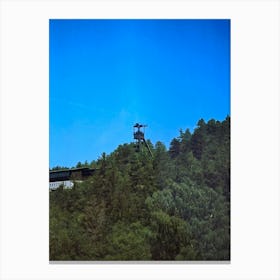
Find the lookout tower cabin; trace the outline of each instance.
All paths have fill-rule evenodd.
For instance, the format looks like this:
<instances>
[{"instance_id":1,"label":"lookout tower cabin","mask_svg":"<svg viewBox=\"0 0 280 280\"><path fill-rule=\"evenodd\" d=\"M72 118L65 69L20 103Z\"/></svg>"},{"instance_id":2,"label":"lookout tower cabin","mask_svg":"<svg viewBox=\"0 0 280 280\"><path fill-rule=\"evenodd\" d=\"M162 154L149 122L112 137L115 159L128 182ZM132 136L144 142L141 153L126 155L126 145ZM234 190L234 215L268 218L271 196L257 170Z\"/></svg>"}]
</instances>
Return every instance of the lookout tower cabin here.
<instances>
[{"instance_id":1,"label":"lookout tower cabin","mask_svg":"<svg viewBox=\"0 0 280 280\"><path fill-rule=\"evenodd\" d=\"M50 190L54 190L58 188L59 186L63 185L63 187L68 188L72 188L74 185L74 181L75 181L79 182L84 180L90 176L94 173L95 169L87 168L88 167L85 167L81 168L77 168L62 170L55 170L49 171L49 188Z\"/></svg>"},{"instance_id":2,"label":"lookout tower cabin","mask_svg":"<svg viewBox=\"0 0 280 280\"><path fill-rule=\"evenodd\" d=\"M134 139L138 140L139 141L144 140L144 132L140 130L140 128L145 127L146 127L146 125L142 125L137 123L134 126Z\"/></svg>"},{"instance_id":3,"label":"lookout tower cabin","mask_svg":"<svg viewBox=\"0 0 280 280\"><path fill-rule=\"evenodd\" d=\"M136 151L139 152L141 148L142 145L145 145L149 152L151 156L152 158L153 156L153 155L149 146L145 139L144 135L144 131L141 130L142 127L145 131L145 127L147 127L147 125L144 125L137 123L133 126L134 130L134 134L133 132L134 138L135 140L136 138Z\"/></svg>"}]
</instances>

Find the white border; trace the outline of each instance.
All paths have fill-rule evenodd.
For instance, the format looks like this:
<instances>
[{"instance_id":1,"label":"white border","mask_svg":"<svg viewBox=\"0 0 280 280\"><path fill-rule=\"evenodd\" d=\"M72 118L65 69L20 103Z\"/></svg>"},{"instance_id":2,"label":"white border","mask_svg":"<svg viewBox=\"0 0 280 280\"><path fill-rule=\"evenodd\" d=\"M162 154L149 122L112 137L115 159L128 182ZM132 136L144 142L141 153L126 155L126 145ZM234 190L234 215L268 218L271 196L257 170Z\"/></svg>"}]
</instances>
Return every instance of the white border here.
<instances>
[{"instance_id":1,"label":"white border","mask_svg":"<svg viewBox=\"0 0 280 280\"><path fill-rule=\"evenodd\" d=\"M5 279L189 279L280 279L279 236L279 109L279 2L270 0L260 1L179 1L175 0L157 1L26 1L2 0L0 4L1 52L1 180L0 205L1 209L0 278ZM232 60L231 75L232 79L231 96L232 136L232 251L230 264L197 264L163 265L141 264L123 265L119 264L97 265L50 265L48 258L48 22L49 18L231 18Z\"/></svg>"}]
</instances>

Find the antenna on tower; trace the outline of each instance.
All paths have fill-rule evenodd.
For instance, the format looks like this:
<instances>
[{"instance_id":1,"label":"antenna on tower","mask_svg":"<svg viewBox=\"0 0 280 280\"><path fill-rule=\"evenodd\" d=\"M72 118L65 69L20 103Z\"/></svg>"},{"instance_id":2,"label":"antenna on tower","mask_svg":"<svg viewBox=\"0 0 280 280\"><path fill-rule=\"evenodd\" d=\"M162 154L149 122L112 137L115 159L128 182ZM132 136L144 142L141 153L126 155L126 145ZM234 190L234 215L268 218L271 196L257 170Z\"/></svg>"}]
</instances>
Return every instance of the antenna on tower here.
<instances>
[{"instance_id":1,"label":"antenna on tower","mask_svg":"<svg viewBox=\"0 0 280 280\"><path fill-rule=\"evenodd\" d=\"M153 156L152 152L148 144L145 139L144 135L145 129L146 126L147 128L147 125L145 125L137 123L133 126L134 130L134 134L133 132L134 138L135 140L136 138L136 151L139 152L141 148L142 145L144 144L148 150L152 158Z\"/></svg>"}]
</instances>

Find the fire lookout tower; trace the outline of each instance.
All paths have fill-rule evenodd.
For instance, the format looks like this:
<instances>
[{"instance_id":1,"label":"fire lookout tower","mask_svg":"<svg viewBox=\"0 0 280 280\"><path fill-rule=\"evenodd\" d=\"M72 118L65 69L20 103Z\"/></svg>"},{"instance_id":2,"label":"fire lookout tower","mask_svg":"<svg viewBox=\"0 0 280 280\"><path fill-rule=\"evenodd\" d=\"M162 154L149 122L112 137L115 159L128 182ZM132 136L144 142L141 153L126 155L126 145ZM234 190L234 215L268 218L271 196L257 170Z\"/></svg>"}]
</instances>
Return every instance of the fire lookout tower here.
<instances>
[{"instance_id":1,"label":"fire lookout tower","mask_svg":"<svg viewBox=\"0 0 280 280\"><path fill-rule=\"evenodd\" d=\"M144 125L137 123L132 127L134 128L134 132L133 134L136 141L136 151L139 152L141 148L142 145L144 144L148 150L152 158L153 156L153 155L149 146L145 139L144 135L145 129L146 126L147 128L147 125ZM141 130L142 129L144 130Z\"/></svg>"}]
</instances>

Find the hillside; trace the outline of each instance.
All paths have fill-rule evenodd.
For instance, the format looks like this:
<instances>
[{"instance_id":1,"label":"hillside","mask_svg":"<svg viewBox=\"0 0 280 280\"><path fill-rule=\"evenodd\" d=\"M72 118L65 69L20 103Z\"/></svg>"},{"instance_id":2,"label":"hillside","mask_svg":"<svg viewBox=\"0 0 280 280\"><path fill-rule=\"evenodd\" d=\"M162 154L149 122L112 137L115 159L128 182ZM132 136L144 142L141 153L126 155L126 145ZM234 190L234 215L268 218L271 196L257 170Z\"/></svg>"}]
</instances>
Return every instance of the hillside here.
<instances>
[{"instance_id":1,"label":"hillside","mask_svg":"<svg viewBox=\"0 0 280 280\"><path fill-rule=\"evenodd\" d=\"M153 154L153 158L144 150L136 153L134 143L120 145L115 151L108 155L104 154L97 160L90 163L76 164L80 167L84 165L98 168L92 177L81 183L76 183L72 189L59 188L55 191L50 192L50 260L230 260L230 116L223 121L211 120L207 122L201 119L193 133L188 130L181 130L178 137L172 140L168 149L160 142L153 144L147 140Z\"/></svg>"}]
</instances>

